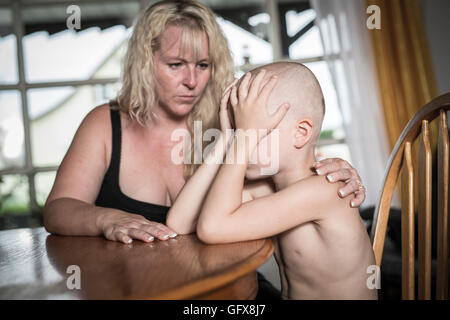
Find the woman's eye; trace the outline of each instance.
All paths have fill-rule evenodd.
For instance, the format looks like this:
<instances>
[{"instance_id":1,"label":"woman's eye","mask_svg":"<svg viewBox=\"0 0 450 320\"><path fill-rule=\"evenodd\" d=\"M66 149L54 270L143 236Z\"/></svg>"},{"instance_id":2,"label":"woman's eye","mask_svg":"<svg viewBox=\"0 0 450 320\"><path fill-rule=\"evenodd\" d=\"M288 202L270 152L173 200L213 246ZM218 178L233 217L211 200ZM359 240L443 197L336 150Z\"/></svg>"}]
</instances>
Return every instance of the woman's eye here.
<instances>
[{"instance_id":1,"label":"woman's eye","mask_svg":"<svg viewBox=\"0 0 450 320\"><path fill-rule=\"evenodd\" d=\"M169 63L169 65L168 63L169 67L174 69L180 67L181 65L181 63Z\"/></svg>"},{"instance_id":2,"label":"woman's eye","mask_svg":"<svg viewBox=\"0 0 450 320\"><path fill-rule=\"evenodd\" d=\"M199 66L201 69L207 69L209 66L209 64L205 63L200 63Z\"/></svg>"}]
</instances>

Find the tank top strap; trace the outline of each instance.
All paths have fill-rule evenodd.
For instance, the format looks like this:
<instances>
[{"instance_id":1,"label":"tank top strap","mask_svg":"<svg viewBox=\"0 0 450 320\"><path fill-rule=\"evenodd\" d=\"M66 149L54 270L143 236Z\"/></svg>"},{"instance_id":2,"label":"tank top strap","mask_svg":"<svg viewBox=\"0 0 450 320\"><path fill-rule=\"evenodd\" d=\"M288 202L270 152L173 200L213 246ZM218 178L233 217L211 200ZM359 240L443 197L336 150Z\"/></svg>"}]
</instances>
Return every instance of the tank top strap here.
<instances>
[{"instance_id":1,"label":"tank top strap","mask_svg":"<svg viewBox=\"0 0 450 320\"><path fill-rule=\"evenodd\" d=\"M118 181L119 177L120 162L121 152L121 130L120 111L114 108L110 108L110 113L112 129L112 147L110 163L110 173L113 177L113 181Z\"/></svg>"}]
</instances>

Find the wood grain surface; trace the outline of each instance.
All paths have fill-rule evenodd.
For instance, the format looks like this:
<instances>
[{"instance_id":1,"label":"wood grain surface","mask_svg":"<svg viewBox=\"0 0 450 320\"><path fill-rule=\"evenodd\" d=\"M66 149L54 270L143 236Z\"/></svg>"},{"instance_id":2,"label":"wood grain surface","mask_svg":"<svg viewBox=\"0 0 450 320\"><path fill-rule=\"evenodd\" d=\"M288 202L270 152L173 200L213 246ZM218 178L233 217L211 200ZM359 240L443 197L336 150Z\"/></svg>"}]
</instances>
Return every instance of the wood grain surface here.
<instances>
[{"instance_id":1,"label":"wood grain surface","mask_svg":"<svg viewBox=\"0 0 450 320\"><path fill-rule=\"evenodd\" d=\"M151 243L136 241L128 245L106 240L100 237L75 237L50 235L42 228L0 231L0 299L251 299L256 296L257 290L256 269L270 258L273 252L273 244L270 239L266 239L229 244L213 245L205 245L194 235L184 235L165 241L156 240ZM80 268L81 289L68 289L67 283L72 273L67 273L67 268L73 264Z\"/></svg>"}]
</instances>

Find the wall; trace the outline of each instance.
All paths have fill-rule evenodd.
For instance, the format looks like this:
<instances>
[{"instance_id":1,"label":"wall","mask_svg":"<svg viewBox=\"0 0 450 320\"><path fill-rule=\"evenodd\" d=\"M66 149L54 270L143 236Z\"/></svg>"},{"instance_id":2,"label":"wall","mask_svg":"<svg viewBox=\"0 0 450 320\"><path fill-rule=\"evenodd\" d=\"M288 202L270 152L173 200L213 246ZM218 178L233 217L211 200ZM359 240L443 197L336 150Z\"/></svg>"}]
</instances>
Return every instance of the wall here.
<instances>
[{"instance_id":1,"label":"wall","mask_svg":"<svg viewBox=\"0 0 450 320\"><path fill-rule=\"evenodd\" d=\"M438 86L439 94L442 94L450 92L450 19L450 1L446 0L421 0L422 11L430 49Z\"/></svg>"}]
</instances>

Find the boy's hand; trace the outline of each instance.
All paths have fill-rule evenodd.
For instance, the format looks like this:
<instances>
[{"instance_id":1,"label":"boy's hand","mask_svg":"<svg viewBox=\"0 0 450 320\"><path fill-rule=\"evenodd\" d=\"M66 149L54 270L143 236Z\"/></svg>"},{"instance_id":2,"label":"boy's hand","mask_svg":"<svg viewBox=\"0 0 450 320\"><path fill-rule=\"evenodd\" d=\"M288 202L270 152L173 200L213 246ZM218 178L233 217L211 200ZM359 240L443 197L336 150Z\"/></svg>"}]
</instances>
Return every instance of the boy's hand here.
<instances>
[{"instance_id":1,"label":"boy's hand","mask_svg":"<svg viewBox=\"0 0 450 320\"><path fill-rule=\"evenodd\" d=\"M262 85L262 81L265 74L265 70L261 70L253 79L254 80L250 83L252 77L250 71L245 75L238 89L233 85L230 94L230 100L234 113L236 129L242 129L245 131L249 129L265 129L257 134L259 141L278 125L285 115L290 106L288 103L281 104L273 115L268 115L266 108L268 98L277 81L277 77L273 75L266 84Z\"/></svg>"},{"instance_id":2,"label":"boy's hand","mask_svg":"<svg viewBox=\"0 0 450 320\"><path fill-rule=\"evenodd\" d=\"M222 97L220 105L219 113L219 117L221 130L225 134L227 129L232 129L232 125L228 112L228 103L232 87L237 83L238 79L235 79L224 91Z\"/></svg>"}]
</instances>

